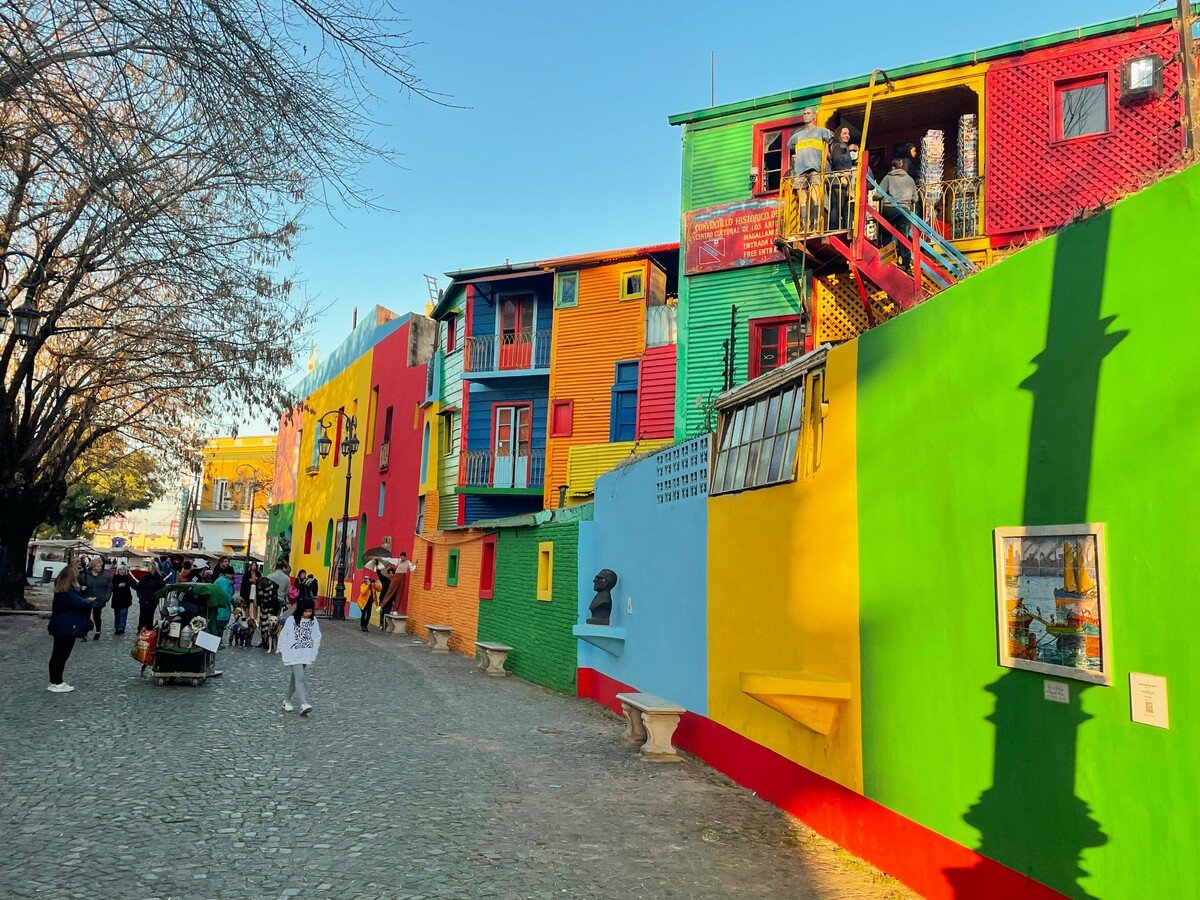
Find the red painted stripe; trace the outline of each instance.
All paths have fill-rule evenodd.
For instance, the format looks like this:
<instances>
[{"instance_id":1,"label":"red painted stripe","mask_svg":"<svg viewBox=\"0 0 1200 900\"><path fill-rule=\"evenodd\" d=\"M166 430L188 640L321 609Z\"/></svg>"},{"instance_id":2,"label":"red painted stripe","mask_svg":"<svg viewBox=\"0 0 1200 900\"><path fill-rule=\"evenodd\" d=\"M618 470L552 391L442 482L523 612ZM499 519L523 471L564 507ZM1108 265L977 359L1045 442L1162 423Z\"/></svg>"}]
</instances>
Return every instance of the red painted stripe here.
<instances>
[{"instance_id":1,"label":"red painted stripe","mask_svg":"<svg viewBox=\"0 0 1200 900\"><path fill-rule=\"evenodd\" d=\"M949 839L865 797L803 767L705 717L690 712L682 716L673 741L676 745L800 820L835 843L889 873L930 900L1012 900L1053 900L1065 895ZM620 714L616 693L637 690L588 667L577 671L577 695L594 701Z\"/></svg>"}]
</instances>

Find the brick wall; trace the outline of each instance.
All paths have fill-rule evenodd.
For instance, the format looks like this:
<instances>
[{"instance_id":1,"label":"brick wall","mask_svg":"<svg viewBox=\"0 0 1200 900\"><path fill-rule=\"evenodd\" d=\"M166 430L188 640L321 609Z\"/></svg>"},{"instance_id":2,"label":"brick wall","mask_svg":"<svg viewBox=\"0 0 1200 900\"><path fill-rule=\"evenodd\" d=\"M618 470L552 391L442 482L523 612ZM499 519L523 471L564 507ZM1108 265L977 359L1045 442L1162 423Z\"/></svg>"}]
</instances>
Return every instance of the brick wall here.
<instances>
[{"instance_id":1,"label":"brick wall","mask_svg":"<svg viewBox=\"0 0 1200 900\"><path fill-rule=\"evenodd\" d=\"M426 625L449 625L453 629L450 639L450 649L468 656L474 656L479 614L479 587L483 532L426 532L416 539L417 567L410 585L408 611L410 632L427 639ZM450 550L459 551L459 572L456 586L447 585L447 568ZM428 590L424 589L426 548L433 545L435 554L431 584Z\"/></svg>"},{"instance_id":2,"label":"brick wall","mask_svg":"<svg viewBox=\"0 0 1200 900\"><path fill-rule=\"evenodd\" d=\"M574 692L577 654L572 628L576 621L578 591L577 576L578 521L569 521L522 528L502 529L498 535L494 600L479 600L478 640L498 642L514 647L506 666L514 674L556 690ZM537 560L539 542L554 543L553 588L551 601L536 600Z\"/></svg>"}]
</instances>

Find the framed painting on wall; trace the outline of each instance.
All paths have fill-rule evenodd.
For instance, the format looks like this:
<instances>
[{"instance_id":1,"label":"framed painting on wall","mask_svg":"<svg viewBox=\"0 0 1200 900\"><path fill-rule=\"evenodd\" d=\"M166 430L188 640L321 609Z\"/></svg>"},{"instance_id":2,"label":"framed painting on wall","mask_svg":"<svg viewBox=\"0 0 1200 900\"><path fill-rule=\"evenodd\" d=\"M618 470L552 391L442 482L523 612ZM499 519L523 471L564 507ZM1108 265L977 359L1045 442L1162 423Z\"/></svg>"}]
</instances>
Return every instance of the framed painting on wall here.
<instances>
[{"instance_id":1,"label":"framed painting on wall","mask_svg":"<svg viewBox=\"0 0 1200 900\"><path fill-rule=\"evenodd\" d=\"M994 532L999 665L1104 685L1111 684L1112 674L1103 524L997 528Z\"/></svg>"}]
</instances>

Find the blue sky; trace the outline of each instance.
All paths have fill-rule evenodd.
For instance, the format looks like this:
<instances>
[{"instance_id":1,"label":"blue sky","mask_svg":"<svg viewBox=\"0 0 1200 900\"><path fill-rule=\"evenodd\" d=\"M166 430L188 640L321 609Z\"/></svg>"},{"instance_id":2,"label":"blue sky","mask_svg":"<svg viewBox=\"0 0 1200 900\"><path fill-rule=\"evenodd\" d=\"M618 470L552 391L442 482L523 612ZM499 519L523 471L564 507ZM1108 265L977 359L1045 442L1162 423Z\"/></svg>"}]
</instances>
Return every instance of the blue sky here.
<instances>
[{"instance_id":1,"label":"blue sky","mask_svg":"<svg viewBox=\"0 0 1200 900\"><path fill-rule=\"evenodd\" d=\"M381 97L378 138L402 151L402 168L374 165L362 177L390 212L339 209L312 213L295 260L302 284L325 312L314 339L322 359L346 335L353 306L385 305L397 311L423 310L428 297L422 273L441 275L447 270L678 239L681 131L667 124L667 115L709 106L709 53L716 52L716 102L725 103L1145 12L1154 0L1017 0L988 4L927 0L896 4L882 2L761 4L650 2L562 3L399 0L419 42L412 57L425 83L464 108L443 108L420 98Z\"/></svg>"}]
</instances>

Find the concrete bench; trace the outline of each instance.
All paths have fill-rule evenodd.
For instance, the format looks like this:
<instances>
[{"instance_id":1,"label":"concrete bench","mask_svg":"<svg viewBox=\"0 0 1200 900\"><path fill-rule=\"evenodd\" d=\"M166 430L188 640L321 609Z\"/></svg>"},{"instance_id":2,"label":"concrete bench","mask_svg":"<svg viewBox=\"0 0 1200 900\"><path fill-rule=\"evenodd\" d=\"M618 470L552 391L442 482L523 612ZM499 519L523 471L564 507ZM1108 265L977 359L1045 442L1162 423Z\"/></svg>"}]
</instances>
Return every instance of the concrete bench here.
<instances>
[{"instance_id":1,"label":"concrete bench","mask_svg":"<svg viewBox=\"0 0 1200 900\"><path fill-rule=\"evenodd\" d=\"M627 725L623 743L628 747L640 746L642 756L646 761L663 762L682 762L671 741L681 715L687 710L651 693L617 693Z\"/></svg>"},{"instance_id":2,"label":"concrete bench","mask_svg":"<svg viewBox=\"0 0 1200 900\"><path fill-rule=\"evenodd\" d=\"M434 653L449 653L449 648L448 643L452 630L452 626L436 625L427 625L426 627L429 637L429 644Z\"/></svg>"},{"instance_id":3,"label":"concrete bench","mask_svg":"<svg viewBox=\"0 0 1200 900\"><path fill-rule=\"evenodd\" d=\"M475 644L480 660L479 668L488 676L503 677L509 674L504 668L508 655L513 648L504 644L477 641Z\"/></svg>"},{"instance_id":4,"label":"concrete bench","mask_svg":"<svg viewBox=\"0 0 1200 900\"><path fill-rule=\"evenodd\" d=\"M389 632L401 635L406 633L407 616L395 613L388 613L383 618L383 630Z\"/></svg>"}]
</instances>

